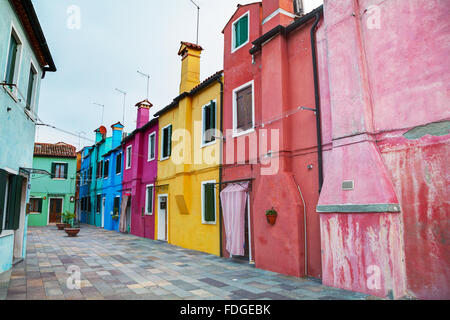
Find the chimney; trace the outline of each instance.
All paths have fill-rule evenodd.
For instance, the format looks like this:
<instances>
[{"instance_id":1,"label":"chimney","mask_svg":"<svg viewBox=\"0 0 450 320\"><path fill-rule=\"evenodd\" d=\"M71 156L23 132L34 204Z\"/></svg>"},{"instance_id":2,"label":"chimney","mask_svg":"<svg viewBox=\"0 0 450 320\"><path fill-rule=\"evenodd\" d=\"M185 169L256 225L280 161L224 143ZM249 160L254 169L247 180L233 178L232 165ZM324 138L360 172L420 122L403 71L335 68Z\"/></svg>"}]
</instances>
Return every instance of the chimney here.
<instances>
[{"instance_id":1,"label":"chimney","mask_svg":"<svg viewBox=\"0 0 450 320\"><path fill-rule=\"evenodd\" d=\"M304 14L304 9L303 0L294 0L294 13L299 16L305 15Z\"/></svg>"},{"instance_id":2,"label":"chimney","mask_svg":"<svg viewBox=\"0 0 450 320\"><path fill-rule=\"evenodd\" d=\"M188 92L200 83L200 57L203 50L201 46L194 44L186 42L182 42L178 53L182 58L181 82L180 85L180 94L184 92Z\"/></svg>"},{"instance_id":3,"label":"chimney","mask_svg":"<svg viewBox=\"0 0 450 320\"><path fill-rule=\"evenodd\" d=\"M101 141L106 138L107 129L103 126L100 127L94 131L96 134L96 140L95 142L97 143Z\"/></svg>"},{"instance_id":4,"label":"chimney","mask_svg":"<svg viewBox=\"0 0 450 320\"><path fill-rule=\"evenodd\" d=\"M136 104L136 107L138 107L137 120L137 124L136 128L138 129L145 125L149 120L149 110L153 105L146 99Z\"/></svg>"},{"instance_id":5,"label":"chimney","mask_svg":"<svg viewBox=\"0 0 450 320\"><path fill-rule=\"evenodd\" d=\"M295 3L302 2L301 0L262 0L263 16L263 33L267 32L275 27L279 25L287 26L293 21L296 16L294 13L294 9Z\"/></svg>"},{"instance_id":6,"label":"chimney","mask_svg":"<svg viewBox=\"0 0 450 320\"><path fill-rule=\"evenodd\" d=\"M122 134L124 127L120 122L117 123L112 125L111 127L113 132L112 135L112 149L114 149L120 145L122 140Z\"/></svg>"}]
</instances>

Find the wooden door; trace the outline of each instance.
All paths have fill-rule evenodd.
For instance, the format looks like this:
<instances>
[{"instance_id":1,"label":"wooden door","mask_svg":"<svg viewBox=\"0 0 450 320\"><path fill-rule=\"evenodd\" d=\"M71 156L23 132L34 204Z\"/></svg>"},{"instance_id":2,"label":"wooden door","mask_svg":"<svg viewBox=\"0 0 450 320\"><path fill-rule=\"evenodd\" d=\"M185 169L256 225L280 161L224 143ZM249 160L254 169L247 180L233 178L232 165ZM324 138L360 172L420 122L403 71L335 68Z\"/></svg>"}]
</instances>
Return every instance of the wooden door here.
<instances>
[{"instance_id":1,"label":"wooden door","mask_svg":"<svg viewBox=\"0 0 450 320\"><path fill-rule=\"evenodd\" d=\"M50 210L49 223L61 223L62 209L63 200L61 199L50 199Z\"/></svg>"}]
</instances>

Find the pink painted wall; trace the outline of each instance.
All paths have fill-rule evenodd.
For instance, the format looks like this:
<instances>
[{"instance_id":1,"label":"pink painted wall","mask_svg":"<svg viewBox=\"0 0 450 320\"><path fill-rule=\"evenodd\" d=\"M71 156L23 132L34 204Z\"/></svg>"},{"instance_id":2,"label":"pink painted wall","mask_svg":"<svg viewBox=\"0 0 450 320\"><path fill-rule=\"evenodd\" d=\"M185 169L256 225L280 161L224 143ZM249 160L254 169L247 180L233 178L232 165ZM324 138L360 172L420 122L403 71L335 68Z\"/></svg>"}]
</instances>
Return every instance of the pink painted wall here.
<instances>
[{"instance_id":1,"label":"pink painted wall","mask_svg":"<svg viewBox=\"0 0 450 320\"><path fill-rule=\"evenodd\" d=\"M398 212L320 213L324 284L385 297L389 296L397 298L408 295L424 299L449 299L450 271L448 213L448 152L449 146L448 121L450 117L449 101L450 65L444 62L449 55L450 25L448 18L449 1L430 0L395 1L357 0L330 1L324 0L325 28L318 31L319 66L324 143L332 149L325 152L325 185L319 200L319 206L350 204L397 204L402 209ZM341 185L344 180L355 180L354 191L343 191ZM374 265L381 271L377 279ZM419 130L422 134L415 134L411 130Z\"/></svg>"},{"instance_id":2,"label":"pink painted wall","mask_svg":"<svg viewBox=\"0 0 450 320\"><path fill-rule=\"evenodd\" d=\"M136 236L143 237L150 239L155 239L155 214L142 216L142 211L145 206L145 198L146 186L150 184L155 184L157 175L158 143L156 143L156 159L148 162L148 151L149 135L154 132L156 133L156 141L158 141L158 120L152 120L151 122L144 124L142 128L132 133L134 135L131 140L124 144L124 164L123 185L124 193L131 193L131 233ZM132 147L132 164L130 169L126 169L126 149L130 144ZM152 202L155 203L155 198Z\"/></svg>"}]
</instances>

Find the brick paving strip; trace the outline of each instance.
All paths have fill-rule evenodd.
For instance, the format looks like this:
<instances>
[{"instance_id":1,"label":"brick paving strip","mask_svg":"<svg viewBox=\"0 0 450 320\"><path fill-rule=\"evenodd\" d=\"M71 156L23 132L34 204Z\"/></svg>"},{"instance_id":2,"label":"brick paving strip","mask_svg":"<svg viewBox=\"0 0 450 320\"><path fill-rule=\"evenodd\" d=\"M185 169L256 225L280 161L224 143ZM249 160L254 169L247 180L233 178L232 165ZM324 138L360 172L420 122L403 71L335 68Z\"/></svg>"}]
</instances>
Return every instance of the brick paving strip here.
<instances>
[{"instance_id":1,"label":"brick paving strip","mask_svg":"<svg viewBox=\"0 0 450 320\"><path fill-rule=\"evenodd\" d=\"M162 242L149 240L83 225L79 237L69 239L63 231L59 231L53 226L41 228L29 228L28 237L27 258L10 272L0 275L0 300L175 300L335 300L362 300L374 298L363 294L323 286L318 281L286 276L258 269L246 264L241 264L219 257L177 247ZM67 287L67 281L70 275L67 271L70 266L77 266L81 273L81 288L72 290Z\"/></svg>"}]
</instances>

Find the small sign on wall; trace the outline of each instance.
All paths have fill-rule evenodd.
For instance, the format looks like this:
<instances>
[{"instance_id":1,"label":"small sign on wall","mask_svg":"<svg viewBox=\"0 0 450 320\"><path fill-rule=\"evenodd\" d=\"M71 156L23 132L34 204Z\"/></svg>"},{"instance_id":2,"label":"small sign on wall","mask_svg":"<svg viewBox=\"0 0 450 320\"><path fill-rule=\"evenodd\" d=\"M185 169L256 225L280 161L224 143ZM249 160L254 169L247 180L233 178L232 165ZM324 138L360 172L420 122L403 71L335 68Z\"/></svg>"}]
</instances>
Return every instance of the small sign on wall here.
<instances>
[{"instance_id":1,"label":"small sign on wall","mask_svg":"<svg viewBox=\"0 0 450 320\"><path fill-rule=\"evenodd\" d=\"M73 196L70 197L70 201L71 203L75 202L75 197Z\"/></svg>"}]
</instances>

